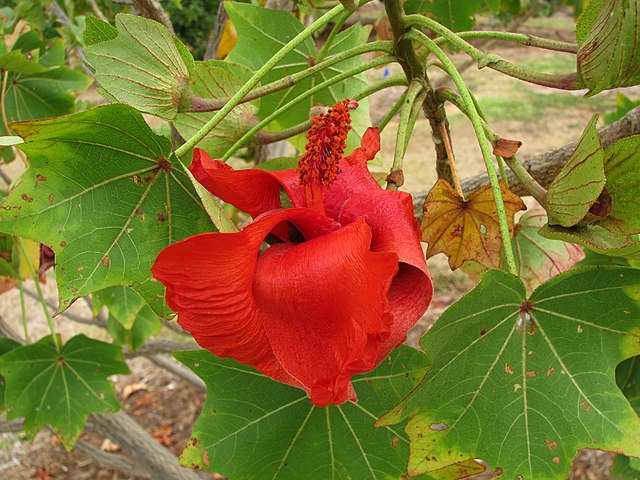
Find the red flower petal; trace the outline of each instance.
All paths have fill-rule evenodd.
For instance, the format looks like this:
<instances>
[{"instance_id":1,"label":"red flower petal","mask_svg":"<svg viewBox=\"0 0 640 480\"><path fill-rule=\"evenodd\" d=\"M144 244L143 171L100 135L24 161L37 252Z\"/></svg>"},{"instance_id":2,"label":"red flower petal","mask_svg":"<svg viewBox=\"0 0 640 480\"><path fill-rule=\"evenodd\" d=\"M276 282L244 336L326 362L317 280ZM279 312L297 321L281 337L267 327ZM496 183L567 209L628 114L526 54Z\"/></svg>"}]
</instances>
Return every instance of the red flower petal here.
<instances>
[{"instance_id":1,"label":"red flower petal","mask_svg":"<svg viewBox=\"0 0 640 480\"><path fill-rule=\"evenodd\" d=\"M197 180L209 191L224 201L231 204L255 217L265 212L276 209L281 208L280 195L281 182L269 172L258 169L236 170L223 162L211 159L203 150L195 149L193 160L189 168Z\"/></svg>"},{"instance_id":2,"label":"red flower petal","mask_svg":"<svg viewBox=\"0 0 640 480\"><path fill-rule=\"evenodd\" d=\"M381 348L382 359L395 347L404 341L407 332L419 319L431 301L433 288L420 242L420 232L418 223L413 214L413 202L410 194L399 191L381 190L364 191L351 197L344 205L340 221L343 225L364 218L371 227L373 236L370 250L379 252L390 251L398 253L401 268L393 281L388 297L390 304L390 311L393 316L392 328L389 338Z\"/></svg>"},{"instance_id":3,"label":"red flower petal","mask_svg":"<svg viewBox=\"0 0 640 480\"><path fill-rule=\"evenodd\" d=\"M353 398L350 382L352 375L373 369L379 361L378 346L386 340L391 328L387 294L398 267L397 254L389 252L379 253L370 252L371 230L362 219L329 234L300 244L282 244L269 248L259 257L253 291L262 321L275 355L290 374L302 382L311 392L311 402L318 405L338 404Z\"/></svg>"},{"instance_id":4,"label":"red flower petal","mask_svg":"<svg viewBox=\"0 0 640 480\"><path fill-rule=\"evenodd\" d=\"M212 160L203 150L195 149L193 160L189 168L197 180L209 191L224 201L233 205L254 217L271 210L281 208L280 195L280 188L284 189L291 201L292 207L306 207L306 197L304 189L299 183L297 170L293 169L270 172L258 169L235 170L220 160ZM361 191L374 190L382 190L368 170L367 162L375 157L380 148L380 136L377 128L368 128L363 137L361 146L338 163L342 173L338 175L333 185L324 192L324 201L327 215L336 220L339 216L344 202L351 196Z\"/></svg>"},{"instance_id":5,"label":"red flower petal","mask_svg":"<svg viewBox=\"0 0 640 480\"><path fill-rule=\"evenodd\" d=\"M380 135L378 129L372 127L367 129L362 139L362 146L357 148L348 156L343 158L339 164L342 173L338 175L332 187L323 192L326 214L333 218L338 218L345 202L353 195L365 191L378 191L382 189L368 170L368 161L374 158L380 148Z\"/></svg>"},{"instance_id":6,"label":"red flower petal","mask_svg":"<svg viewBox=\"0 0 640 480\"><path fill-rule=\"evenodd\" d=\"M312 397L312 402L323 405L355 399L350 380L354 374L370 370L380 361L379 345L387 340L391 327L387 294L398 267L398 256L392 252L370 253L371 231L362 218L341 229L337 223L308 209L285 209L264 215L239 233L216 233L199 235L170 246L159 255L152 269L153 275L167 286L167 303L179 314L178 321L205 348L222 357L231 357L252 366L279 381L304 388ZM294 225L307 242L276 244L260 254L259 249L264 237L284 224Z\"/></svg>"}]
</instances>

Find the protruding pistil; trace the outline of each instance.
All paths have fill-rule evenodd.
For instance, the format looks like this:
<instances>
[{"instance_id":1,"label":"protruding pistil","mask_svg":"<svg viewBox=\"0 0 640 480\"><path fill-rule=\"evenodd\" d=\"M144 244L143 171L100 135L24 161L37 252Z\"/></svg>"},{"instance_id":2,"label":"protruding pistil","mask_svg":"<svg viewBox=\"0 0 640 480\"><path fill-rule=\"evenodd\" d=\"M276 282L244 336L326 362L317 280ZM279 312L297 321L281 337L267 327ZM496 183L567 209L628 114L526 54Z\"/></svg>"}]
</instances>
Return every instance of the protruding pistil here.
<instances>
[{"instance_id":1,"label":"protruding pistil","mask_svg":"<svg viewBox=\"0 0 640 480\"><path fill-rule=\"evenodd\" d=\"M298 164L299 182L305 187L307 207L312 208L325 215L322 197L322 190L330 187L341 172L339 165L346 147L346 139L351 127L350 111L358 107L357 102L350 100L344 100L336 104L325 113L320 114L312 119L312 125L306 135L307 141L305 152Z\"/></svg>"}]
</instances>

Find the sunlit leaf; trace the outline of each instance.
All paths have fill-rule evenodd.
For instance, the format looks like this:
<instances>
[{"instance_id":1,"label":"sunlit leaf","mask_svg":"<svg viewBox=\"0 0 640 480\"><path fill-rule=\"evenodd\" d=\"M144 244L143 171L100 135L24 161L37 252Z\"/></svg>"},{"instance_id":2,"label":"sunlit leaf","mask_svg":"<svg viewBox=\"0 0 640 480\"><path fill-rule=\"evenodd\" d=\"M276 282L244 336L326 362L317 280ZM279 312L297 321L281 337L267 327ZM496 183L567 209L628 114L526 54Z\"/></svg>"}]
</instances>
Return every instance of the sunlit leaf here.
<instances>
[{"instance_id":1,"label":"sunlit leaf","mask_svg":"<svg viewBox=\"0 0 640 480\"><path fill-rule=\"evenodd\" d=\"M454 31L462 31L471 30L473 26L475 14L480 12L483 8L490 7L495 10L496 0L466 0L463 2L452 0L407 0L405 4L405 11L408 13L417 13L426 14L445 26Z\"/></svg>"},{"instance_id":2,"label":"sunlit leaf","mask_svg":"<svg viewBox=\"0 0 640 480\"><path fill-rule=\"evenodd\" d=\"M172 120L189 99L188 82L194 67L194 61L187 48L160 23L137 16L126 14L116 15L117 38L96 43L86 48L86 55L96 72L96 79L104 89L108 93L120 102L130 105L143 112L152 114L165 119ZM93 35L90 41L97 41L101 35L107 39L110 35L106 27Z\"/></svg>"},{"instance_id":3,"label":"sunlit leaf","mask_svg":"<svg viewBox=\"0 0 640 480\"><path fill-rule=\"evenodd\" d=\"M225 7L238 33L238 43L227 58L231 61L244 65L256 71L290 40L304 29L304 25L288 12L268 9L249 4L237 2L228 2ZM369 85L367 78L362 74L340 82L322 91L299 103L277 120L279 129L291 127L309 119L309 111L314 105L321 104L330 106L361 91ZM261 99L259 117L263 118L279 107L320 83L359 65L363 61L361 57L355 57L334 65L303 81L292 87L273 93ZM312 38L308 38L290 53L262 79L263 85L308 68L315 60L317 49ZM360 45L367 40L370 29L360 24L356 24L337 35L325 56L341 52ZM362 101L359 109L353 112L356 116L368 109L368 101ZM356 133L364 133L356 129Z\"/></svg>"},{"instance_id":4,"label":"sunlit leaf","mask_svg":"<svg viewBox=\"0 0 640 480\"><path fill-rule=\"evenodd\" d=\"M518 276L525 285L527 292L530 292L548 280L568 270L576 263L582 260L585 256L583 249L577 245L548 239L539 235L537 231L547 223L546 213L541 208L525 213L520 219L515 228L515 234L513 240L513 248L516 259L517 271Z\"/></svg>"},{"instance_id":5,"label":"sunlit leaf","mask_svg":"<svg viewBox=\"0 0 640 480\"><path fill-rule=\"evenodd\" d=\"M605 185L604 163L604 154L596 128L598 116L594 115L585 129L573 154L549 187L547 198L547 210L550 224L570 227L578 224L587 214L592 205L596 202Z\"/></svg>"},{"instance_id":6,"label":"sunlit leaf","mask_svg":"<svg viewBox=\"0 0 640 480\"><path fill-rule=\"evenodd\" d=\"M587 6L578 21L577 34L579 47L577 59L578 69L584 83L589 89L588 95L594 95L606 89L636 85L640 83L640 0L610 0L593 2Z\"/></svg>"},{"instance_id":7,"label":"sunlit leaf","mask_svg":"<svg viewBox=\"0 0 640 480\"><path fill-rule=\"evenodd\" d=\"M207 351L176 352L176 357L201 377L208 386L207 399L181 460L182 464L245 480L262 479L334 478L339 479L382 479L399 478L405 473L408 450L407 440L402 432L394 428L374 429L373 424L378 417L402 398L423 375L426 369L425 356L420 352L404 347L397 350L374 371L354 378L353 383L359 398L359 402L321 408L312 405L303 391L274 381L233 360L217 358Z\"/></svg>"},{"instance_id":8,"label":"sunlit leaf","mask_svg":"<svg viewBox=\"0 0 640 480\"><path fill-rule=\"evenodd\" d=\"M180 167L174 164L169 140L154 133L144 121L140 113L125 105L106 105L77 114L55 119L14 124L14 130L26 140L20 147L29 157L30 165L18 185L0 206L0 230L45 243L55 250L57 261L56 276L59 288L60 310L67 308L75 298L114 285L135 285L157 313L167 314L162 285L151 281L150 268L160 250L174 242L213 228L188 178Z\"/></svg>"},{"instance_id":9,"label":"sunlit leaf","mask_svg":"<svg viewBox=\"0 0 640 480\"><path fill-rule=\"evenodd\" d=\"M225 61L213 60L206 62L196 62L194 71L190 81L191 89L194 95L207 99L214 99L230 97L246 83L252 77L252 72L246 67ZM260 101L256 100L239 105L199 143L198 147L207 151L213 159L220 156L250 129L258 123L257 114ZM189 112L178 114L174 124L181 135L185 138L189 138L204 126L212 117L212 112Z\"/></svg>"},{"instance_id":10,"label":"sunlit leaf","mask_svg":"<svg viewBox=\"0 0 640 480\"><path fill-rule=\"evenodd\" d=\"M85 29L83 33L84 41L86 46L91 46L98 43L116 39L118 35L118 31L116 28L92 15L88 15L85 19Z\"/></svg>"},{"instance_id":11,"label":"sunlit leaf","mask_svg":"<svg viewBox=\"0 0 640 480\"><path fill-rule=\"evenodd\" d=\"M24 416L24 430L31 439L45 425L50 424L66 448L70 450L82 431L89 413L102 413L118 411L120 405L114 391L114 384L108 380L109 375L129 373L120 348L116 346L94 340L82 335L78 335L68 340L59 351L50 335L33 344L14 348L0 357L0 372L6 380L5 403L8 419Z\"/></svg>"},{"instance_id":12,"label":"sunlit leaf","mask_svg":"<svg viewBox=\"0 0 640 480\"><path fill-rule=\"evenodd\" d=\"M393 425L409 417L406 429L411 441L409 474L414 475L437 470L450 464L472 458L484 459L496 473L508 478L544 480L566 478L571 465L571 459L580 448L591 448L622 452L628 455L640 456L640 420L616 384L615 370L618 363L640 353L640 270L615 267L596 267L569 271L542 285L527 299L524 286L517 278L498 270L490 270L475 289L449 308L423 338L420 344L433 362L429 373L410 395L379 421L379 425Z\"/></svg>"},{"instance_id":13,"label":"sunlit leaf","mask_svg":"<svg viewBox=\"0 0 640 480\"><path fill-rule=\"evenodd\" d=\"M428 242L427 259L438 253L445 253L449 258L449 264L452 269L460 267L464 261L473 260L489 267L497 267L500 263L500 253L502 245L497 213L492 192L490 186L482 187L471 194L466 200L462 199L446 181L440 179L430 191L423 207L424 214L421 228L423 233L422 240ZM513 215L518 211L526 208L520 197L512 193L502 182L500 186L505 205L510 232L513 232Z\"/></svg>"}]
</instances>

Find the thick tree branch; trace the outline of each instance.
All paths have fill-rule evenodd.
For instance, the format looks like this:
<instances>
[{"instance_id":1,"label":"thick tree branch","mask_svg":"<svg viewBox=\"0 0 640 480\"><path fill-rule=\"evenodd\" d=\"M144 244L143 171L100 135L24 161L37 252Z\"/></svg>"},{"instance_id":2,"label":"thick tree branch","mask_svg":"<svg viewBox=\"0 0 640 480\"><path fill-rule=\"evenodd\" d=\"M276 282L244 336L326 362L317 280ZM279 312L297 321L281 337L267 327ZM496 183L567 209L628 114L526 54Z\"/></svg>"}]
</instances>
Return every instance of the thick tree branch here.
<instances>
[{"instance_id":1,"label":"thick tree branch","mask_svg":"<svg viewBox=\"0 0 640 480\"><path fill-rule=\"evenodd\" d=\"M167 449L160 445L131 417L122 410L113 414L91 415L89 427L93 430L111 439L128 452L146 469L151 473L150 478L156 479L187 480L201 480L200 475L194 471L181 467L176 456Z\"/></svg>"},{"instance_id":2,"label":"thick tree branch","mask_svg":"<svg viewBox=\"0 0 640 480\"><path fill-rule=\"evenodd\" d=\"M557 149L526 159L521 162L525 168L542 186L547 187L557 175L562 167L568 160L575 149L577 140ZM640 134L640 107L636 107L621 119L599 130L598 134L604 148L623 138ZM462 188L467 194L481 187L489 184L488 178L485 173L462 180ZM518 195L525 196L529 194L515 177L512 172L508 171L508 179L511 190ZM414 197L414 210L417 217L422 218L422 206L428 192L424 192Z\"/></svg>"}]
</instances>

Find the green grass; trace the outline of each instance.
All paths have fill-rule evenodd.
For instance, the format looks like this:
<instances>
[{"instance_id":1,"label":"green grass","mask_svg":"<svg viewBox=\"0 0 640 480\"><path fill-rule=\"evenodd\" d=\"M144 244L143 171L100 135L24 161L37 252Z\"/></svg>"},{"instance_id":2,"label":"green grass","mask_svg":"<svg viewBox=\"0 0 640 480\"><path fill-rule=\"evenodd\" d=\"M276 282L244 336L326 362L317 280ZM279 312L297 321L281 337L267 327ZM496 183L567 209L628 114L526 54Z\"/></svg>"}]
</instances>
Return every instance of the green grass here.
<instances>
[{"instance_id":1,"label":"green grass","mask_svg":"<svg viewBox=\"0 0 640 480\"><path fill-rule=\"evenodd\" d=\"M570 16L564 17L557 16L551 17L544 17L542 16L529 19L526 23L526 26L544 29L552 29L575 30L575 22Z\"/></svg>"},{"instance_id":2,"label":"green grass","mask_svg":"<svg viewBox=\"0 0 640 480\"><path fill-rule=\"evenodd\" d=\"M502 121L539 121L545 117L551 117L556 116L561 118L569 110L578 111L587 107L591 110L595 109L605 112L611 108L611 100L604 97L597 97L585 99L566 93L541 93L525 90L518 93L514 92L506 92L503 96L479 98L479 103L489 122Z\"/></svg>"},{"instance_id":3,"label":"green grass","mask_svg":"<svg viewBox=\"0 0 640 480\"><path fill-rule=\"evenodd\" d=\"M552 53L543 53L537 56L528 59L526 63L521 63L521 66L531 70L552 74L569 73L576 71L576 58L573 54L559 53L556 52Z\"/></svg>"}]
</instances>

